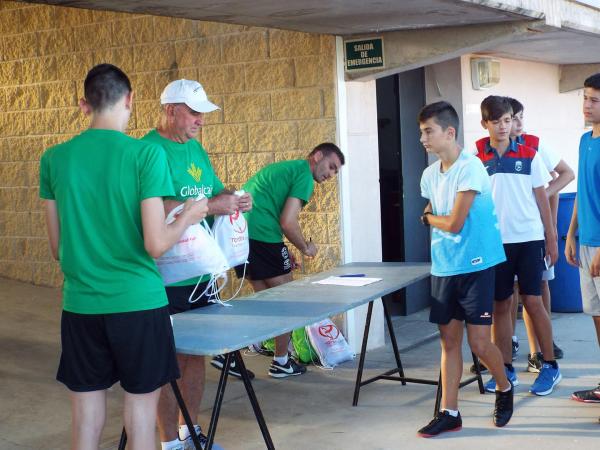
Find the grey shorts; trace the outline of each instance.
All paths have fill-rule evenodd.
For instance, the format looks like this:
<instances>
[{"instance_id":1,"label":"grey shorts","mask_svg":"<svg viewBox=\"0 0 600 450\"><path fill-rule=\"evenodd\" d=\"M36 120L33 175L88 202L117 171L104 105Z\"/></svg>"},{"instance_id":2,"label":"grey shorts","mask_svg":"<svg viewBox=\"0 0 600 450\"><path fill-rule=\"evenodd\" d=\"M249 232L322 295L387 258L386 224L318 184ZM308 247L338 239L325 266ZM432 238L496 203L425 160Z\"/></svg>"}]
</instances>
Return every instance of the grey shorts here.
<instances>
[{"instance_id":1,"label":"grey shorts","mask_svg":"<svg viewBox=\"0 0 600 450\"><path fill-rule=\"evenodd\" d=\"M579 270L583 309L584 313L594 316L600 316L600 277L592 278L590 274L590 265L594 256L600 249L600 247L590 247L581 245L579 251L579 255L581 266Z\"/></svg>"}]
</instances>

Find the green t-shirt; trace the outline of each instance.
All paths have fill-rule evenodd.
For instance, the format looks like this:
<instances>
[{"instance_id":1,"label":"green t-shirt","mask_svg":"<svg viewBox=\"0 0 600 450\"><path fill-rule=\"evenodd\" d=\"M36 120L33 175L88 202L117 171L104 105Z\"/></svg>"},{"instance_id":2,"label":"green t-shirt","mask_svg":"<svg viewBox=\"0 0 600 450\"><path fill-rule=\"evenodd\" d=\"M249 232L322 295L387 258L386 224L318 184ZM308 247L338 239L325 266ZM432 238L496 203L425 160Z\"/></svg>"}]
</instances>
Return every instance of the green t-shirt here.
<instances>
[{"instance_id":1,"label":"green t-shirt","mask_svg":"<svg viewBox=\"0 0 600 450\"><path fill-rule=\"evenodd\" d=\"M63 297L63 310L83 314L103 314L146 310L165 306L167 301L162 280L154 262L145 249L141 216L141 201L147 198L174 195L164 152L158 146L143 142L113 130L89 129L68 141L47 149L40 161L40 198L56 201L60 226L59 259L64 276Z\"/></svg>"},{"instance_id":2,"label":"green t-shirt","mask_svg":"<svg viewBox=\"0 0 600 450\"><path fill-rule=\"evenodd\" d=\"M167 158L175 195L169 199L185 202L189 198L195 198L201 193L208 199L220 193L225 187L216 175L205 150L197 140L191 139L182 144L170 140L163 137L154 129L144 136L142 140L158 144L164 148ZM195 285L200 277L196 277L175 283L168 286L182 286ZM202 276L200 281L207 281L211 275Z\"/></svg>"},{"instance_id":3,"label":"green t-shirt","mask_svg":"<svg viewBox=\"0 0 600 450\"><path fill-rule=\"evenodd\" d=\"M304 206L310 199L314 189L314 181L308 160L290 160L271 164L263 168L247 181L243 188L253 196L253 208L247 215L250 239L271 243L278 243L283 241L283 235L280 224L280 216L288 197L293 197L302 200Z\"/></svg>"}]
</instances>

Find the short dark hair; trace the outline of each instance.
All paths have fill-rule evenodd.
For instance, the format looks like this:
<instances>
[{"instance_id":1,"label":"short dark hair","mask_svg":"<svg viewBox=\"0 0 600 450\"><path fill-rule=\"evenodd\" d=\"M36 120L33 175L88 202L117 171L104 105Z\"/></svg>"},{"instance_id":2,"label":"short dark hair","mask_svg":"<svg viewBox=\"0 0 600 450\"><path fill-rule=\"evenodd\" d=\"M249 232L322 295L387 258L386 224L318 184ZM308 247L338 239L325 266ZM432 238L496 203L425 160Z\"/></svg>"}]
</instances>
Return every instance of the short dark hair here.
<instances>
[{"instance_id":1,"label":"short dark hair","mask_svg":"<svg viewBox=\"0 0 600 450\"><path fill-rule=\"evenodd\" d=\"M87 102L91 107L93 111L99 112L114 105L118 101L125 95L129 94L132 90L130 81L126 74L119 68L111 64L100 64L93 67L88 73L84 82L84 95Z\"/></svg>"},{"instance_id":2,"label":"short dark hair","mask_svg":"<svg viewBox=\"0 0 600 450\"><path fill-rule=\"evenodd\" d=\"M318 145L309 153L309 157L320 151L325 157L333 154L337 155L342 165L346 164L345 163L345 159L344 155L337 145L329 142L325 142Z\"/></svg>"},{"instance_id":3,"label":"short dark hair","mask_svg":"<svg viewBox=\"0 0 600 450\"><path fill-rule=\"evenodd\" d=\"M460 120L459 122L459 117L454 107L449 103L445 101L441 101L433 103L427 105L422 108L418 115L418 122L423 123L433 117L435 121L444 131L449 127L455 128L456 135L458 135Z\"/></svg>"},{"instance_id":4,"label":"short dark hair","mask_svg":"<svg viewBox=\"0 0 600 450\"><path fill-rule=\"evenodd\" d=\"M522 103L516 99L511 97L506 97L509 102L511 106L513 115L515 115L523 111L524 111L524 107Z\"/></svg>"},{"instance_id":5,"label":"short dark hair","mask_svg":"<svg viewBox=\"0 0 600 450\"><path fill-rule=\"evenodd\" d=\"M597 74L592 75L585 80L584 83L584 87L586 88L590 88L598 90L600 90L600 73L595 73Z\"/></svg>"},{"instance_id":6,"label":"short dark hair","mask_svg":"<svg viewBox=\"0 0 600 450\"><path fill-rule=\"evenodd\" d=\"M510 103L506 97L494 95L490 95L484 99L481 103L481 110L482 120L487 121L495 120L499 120L504 114L509 113L512 117L513 111Z\"/></svg>"}]
</instances>

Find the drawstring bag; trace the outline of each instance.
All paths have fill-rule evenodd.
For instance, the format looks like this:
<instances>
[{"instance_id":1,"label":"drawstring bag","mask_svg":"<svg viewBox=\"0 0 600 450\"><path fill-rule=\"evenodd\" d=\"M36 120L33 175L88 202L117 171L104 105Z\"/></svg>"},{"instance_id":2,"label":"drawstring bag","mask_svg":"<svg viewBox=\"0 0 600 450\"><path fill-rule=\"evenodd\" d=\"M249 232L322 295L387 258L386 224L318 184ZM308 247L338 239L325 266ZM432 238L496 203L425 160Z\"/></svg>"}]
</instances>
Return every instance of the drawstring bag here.
<instances>
[{"instance_id":1,"label":"drawstring bag","mask_svg":"<svg viewBox=\"0 0 600 450\"><path fill-rule=\"evenodd\" d=\"M215 218L212 230L214 237L222 252L230 268L246 263L249 255L249 240L247 223L242 213L237 210L234 214L219 216Z\"/></svg>"},{"instance_id":2,"label":"drawstring bag","mask_svg":"<svg viewBox=\"0 0 600 450\"><path fill-rule=\"evenodd\" d=\"M222 277L229 267L223 254L215 240L212 236L208 224L203 220L204 227L200 222L188 227L175 245L161 256L155 260L165 285L207 274L212 274L214 278ZM166 220L167 225L172 223L183 208L182 204L171 211Z\"/></svg>"},{"instance_id":3,"label":"drawstring bag","mask_svg":"<svg viewBox=\"0 0 600 450\"><path fill-rule=\"evenodd\" d=\"M325 319L321 321L305 328L310 342L320 361L323 366L332 368L343 362L352 360L355 356L344 337L335 325L330 319Z\"/></svg>"},{"instance_id":4,"label":"drawstring bag","mask_svg":"<svg viewBox=\"0 0 600 450\"><path fill-rule=\"evenodd\" d=\"M249 246L248 225L244 216L239 210L230 215L221 215L216 217L213 224L212 233L226 260L229 268L233 268L240 265L244 265L243 273L238 287L234 294L226 301L231 300L237 296L241 290L245 278L246 266L248 262ZM242 195L243 191L235 194Z\"/></svg>"}]
</instances>

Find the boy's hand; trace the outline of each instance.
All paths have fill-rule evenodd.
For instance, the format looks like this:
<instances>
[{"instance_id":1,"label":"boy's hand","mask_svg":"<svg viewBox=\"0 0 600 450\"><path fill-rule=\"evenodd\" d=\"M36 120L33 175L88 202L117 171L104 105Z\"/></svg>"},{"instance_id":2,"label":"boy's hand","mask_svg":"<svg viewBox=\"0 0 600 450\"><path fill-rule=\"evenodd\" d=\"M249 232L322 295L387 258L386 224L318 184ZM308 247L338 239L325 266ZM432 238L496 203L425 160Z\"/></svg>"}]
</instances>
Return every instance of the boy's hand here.
<instances>
[{"instance_id":1,"label":"boy's hand","mask_svg":"<svg viewBox=\"0 0 600 450\"><path fill-rule=\"evenodd\" d=\"M206 216L208 212L208 200L205 198L201 200L189 199L184 203L184 209L180 215L186 219L190 225L202 221Z\"/></svg>"},{"instance_id":2,"label":"boy's hand","mask_svg":"<svg viewBox=\"0 0 600 450\"><path fill-rule=\"evenodd\" d=\"M590 275L593 277L600 277L600 249L598 249L595 254L590 265Z\"/></svg>"},{"instance_id":3,"label":"boy's hand","mask_svg":"<svg viewBox=\"0 0 600 450\"><path fill-rule=\"evenodd\" d=\"M568 234L566 238L565 249L565 256L567 263L575 267L579 267L580 265L579 261L577 258L577 245L575 237Z\"/></svg>"},{"instance_id":4,"label":"boy's hand","mask_svg":"<svg viewBox=\"0 0 600 450\"><path fill-rule=\"evenodd\" d=\"M552 236L548 236L545 242L546 252L546 256L549 257L551 264L548 266L554 266L558 259L558 253L557 240L556 235Z\"/></svg>"}]
</instances>

